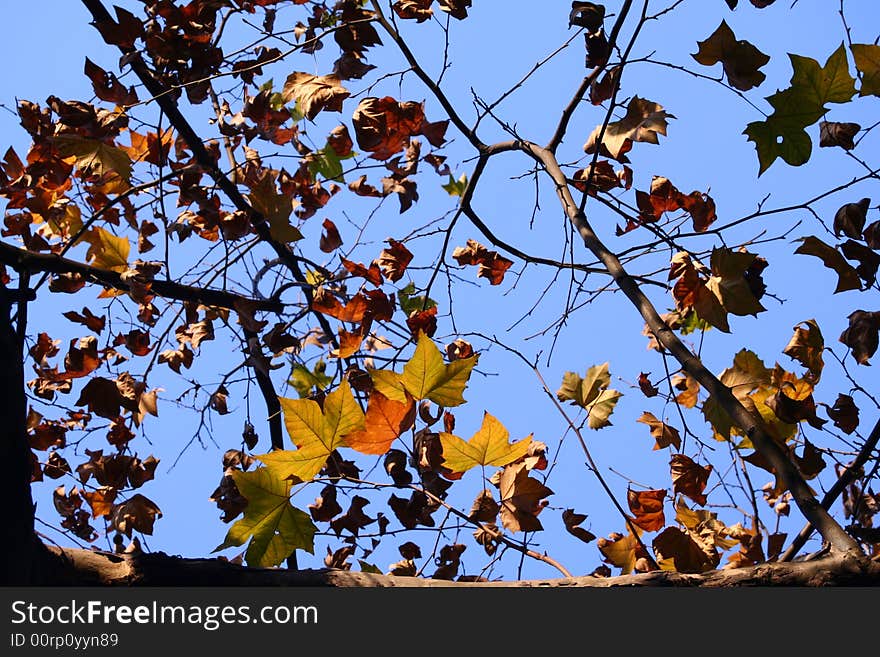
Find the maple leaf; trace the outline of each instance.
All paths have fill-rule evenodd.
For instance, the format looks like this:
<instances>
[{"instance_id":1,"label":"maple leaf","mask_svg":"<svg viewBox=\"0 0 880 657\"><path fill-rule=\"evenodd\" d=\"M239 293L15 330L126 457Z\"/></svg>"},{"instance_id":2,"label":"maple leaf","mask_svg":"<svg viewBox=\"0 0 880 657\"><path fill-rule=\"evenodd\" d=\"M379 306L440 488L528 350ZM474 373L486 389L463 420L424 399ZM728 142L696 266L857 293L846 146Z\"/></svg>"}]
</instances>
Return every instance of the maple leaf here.
<instances>
[{"instance_id":1,"label":"maple leaf","mask_svg":"<svg viewBox=\"0 0 880 657\"><path fill-rule=\"evenodd\" d=\"M369 151L373 159L386 160L398 153L405 147L412 136L422 134L436 147L442 146L448 120L435 123L427 122L424 112L424 104L410 101L400 102L389 96L381 98L371 97L365 98L360 102L353 115L352 119L358 144L363 151Z\"/></svg>"},{"instance_id":2,"label":"maple leaf","mask_svg":"<svg viewBox=\"0 0 880 657\"><path fill-rule=\"evenodd\" d=\"M658 135L666 135L667 119L675 117L665 111L662 106L654 102L634 96L628 105L626 115L619 121L607 123L600 145L598 142L602 126L597 126L589 137L583 149L590 155L598 151L605 152L612 158L622 162L626 162L625 153L632 148L632 142L645 142L655 144L659 143Z\"/></svg>"},{"instance_id":3,"label":"maple leaf","mask_svg":"<svg viewBox=\"0 0 880 657\"><path fill-rule=\"evenodd\" d=\"M150 536L153 532L153 527L155 520L162 517L162 513L157 505L148 498L140 494L135 494L125 502L114 505L108 514L110 524L113 529L130 537L133 530Z\"/></svg>"},{"instance_id":4,"label":"maple leaf","mask_svg":"<svg viewBox=\"0 0 880 657\"><path fill-rule=\"evenodd\" d=\"M128 154L122 149L99 140L87 138L71 134L65 134L55 137L55 143L60 154L64 157L74 157L77 166L93 175L101 177L108 173L114 173L127 183L131 179L132 161Z\"/></svg>"},{"instance_id":5,"label":"maple leaf","mask_svg":"<svg viewBox=\"0 0 880 657\"><path fill-rule=\"evenodd\" d=\"M297 549L314 553L314 536L317 529L308 515L290 504L291 481L279 478L273 471L264 467L249 472L233 471L230 475L242 496L248 500L244 512L244 517L236 521L229 529L223 542L215 548L215 552L231 547L241 546L250 539L245 555L248 566L271 567L279 565Z\"/></svg>"},{"instance_id":6,"label":"maple leaf","mask_svg":"<svg viewBox=\"0 0 880 657\"><path fill-rule=\"evenodd\" d=\"M416 400L428 399L444 407L453 407L466 403L462 395L478 356L456 360L448 364L444 364L441 352L432 339L423 332L419 334L415 351L404 367L402 373L399 377L400 383Z\"/></svg>"},{"instance_id":7,"label":"maple leaf","mask_svg":"<svg viewBox=\"0 0 880 657\"><path fill-rule=\"evenodd\" d=\"M442 432L440 438L443 449L444 466L453 472L462 473L476 466L505 466L526 455L532 440L532 434L512 444L508 442L509 433L502 423L485 411L481 427L467 442L450 433Z\"/></svg>"},{"instance_id":8,"label":"maple leaf","mask_svg":"<svg viewBox=\"0 0 880 657\"><path fill-rule=\"evenodd\" d=\"M851 349L853 356L860 365L870 365L869 360L876 352L878 348L878 331L880 331L880 312L868 312L861 310L856 310L848 316L849 325L840 335L839 341Z\"/></svg>"},{"instance_id":9,"label":"maple leaf","mask_svg":"<svg viewBox=\"0 0 880 657\"><path fill-rule=\"evenodd\" d=\"M279 478L284 479L294 476L303 481L311 480L324 466L332 452L339 447L347 446L346 435L364 429L364 414L354 397L347 381L343 381L341 385L325 397L323 408L312 399L300 399L296 400L279 397L286 429L297 450L280 450L256 456Z\"/></svg>"},{"instance_id":10,"label":"maple leaf","mask_svg":"<svg viewBox=\"0 0 880 657\"><path fill-rule=\"evenodd\" d=\"M856 68L860 73L861 86L860 91L860 96L864 96L871 95L880 96L880 47L876 44L852 44L851 50L854 58Z\"/></svg>"},{"instance_id":11,"label":"maple leaf","mask_svg":"<svg viewBox=\"0 0 880 657\"><path fill-rule=\"evenodd\" d=\"M492 285L499 285L503 280L504 274L513 265L513 261L499 255L497 251L491 251L481 244L469 238L466 247L456 247L451 257L461 265L478 265L478 277L486 277Z\"/></svg>"},{"instance_id":12,"label":"maple leaf","mask_svg":"<svg viewBox=\"0 0 880 657\"><path fill-rule=\"evenodd\" d=\"M336 226L329 218L323 220L324 233L320 236L319 246L320 250L325 253L330 253L341 246L343 242Z\"/></svg>"},{"instance_id":13,"label":"maple leaf","mask_svg":"<svg viewBox=\"0 0 880 657\"><path fill-rule=\"evenodd\" d=\"M835 237L839 237L841 233L851 238L857 239L861 239L871 201L869 198L864 198L856 203L848 203L841 206L835 214L833 226Z\"/></svg>"},{"instance_id":14,"label":"maple leaf","mask_svg":"<svg viewBox=\"0 0 880 657\"><path fill-rule=\"evenodd\" d=\"M721 24L706 40L698 42L699 50L692 57L702 65L711 66L721 62L729 83L734 87L742 91L746 91L760 85L766 77L759 69L770 61L770 57L760 51L752 44L747 41L737 39L731 28L722 20Z\"/></svg>"},{"instance_id":15,"label":"maple leaf","mask_svg":"<svg viewBox=\"0 0 880 657\"><path fill-rule=\"evenodd\" d=\"M704 467L699 465L687 456L680 454L674 454L670 462L673 485L673 493L681 493L701 505L705 505L706 497L703 492L713 468L710 464Z\"/></svg>"},{"instance_id":16,"label":"maple leaf","mask_svg":"<svg viewBox=\"0 0 880 657\"><path fill-rule=\"evenodd\" d=\"M625 536L617 532L610 534L608 538L598 538L597 545L606 562L621 569L621 574L625 575L631 573L636 567L636 562L643 553L638 540L631 532Z\"/></svg>"},{"instance_id":17,"label":"maple leaf","mask_svg":"<svg viewBox=\"0 0 880 657\"><path fill-rule=\"evenodd\" d=\"M835 426L839 428L847 434L852 434L858 426L859 422L859 410L851 396L843 394L839 394L833 406L827 407L826 411L829 417L833 421Z\"/></svg>"},{"instance_id":18,"label":"maple leaf","mask_svg":"<svg viewBox=\"0 0 880 657\"><path fill-rule=\"evenodd\" d=\"M91 245L86 256L92 266L118 272L122 272L128 270L128 258L131 244L126 237L118 237L101 227L97 227L88 233L86 238Z\"/></svg>"},{"instance_id":19,"label":"maple leaf","mask_svg":"<svg viewBox=\"0 0 880 657\"><path fill-rule=\"evenodd\" d=\"M285 103L295 100L301 112L307 119L312 120L323 110L340 112L344 101L351 93L341 85L340 79L335 75L317 76L301 72L294 72L287 77L282 93L282 97Z\"/></svg>"},{"instance_id":20,"label":"maple leaf","mask_svg":"<svg viewBox=\"0 0 880 657\"><path fill-rule=\"evenodd\" d=\"M346 445L357 451L366 454L386 454L394 441L414 424L416 408L412 398L405 394L406 402L402 403L386 397L376 389L371 393L365 416L364 429L347 434Z\"/></svg>"},{"instance_id":21,"label":"maple leaf","mask_svg":"<svg viewBox=\"0 0 880 657\"><path fill-rule=\"evenodd\" d=\"M834 293L857 289L861 289L861 283L858 273L844 258L838 251L813 235L795 240L803 243L793 252L797 254L810 255L820 258L826 267L833 270L838 275L838 281Z\"/></svg>"},{"instance_id":22,"label":"maple leaf","mask_svg":"<svg viewBox=\"0 0 880 657\"><path fill-rule=\"evenodd\" d=\"M666 424L657 418L651 412L644 412L636 421L650 426L651 436L655 439L656 443L653 449L658 450L673 445L678 449L681 447L681 439L678 430Z\"/></svg>"},{"instance_id":23,"label":"maple leaf","mask_svg":"<svg viewBox=\"0 0 880 657\"><path fill-rule=\"evenodd\" d=\"M596 536L589 531L579 526L586 520L587 515L576 512L570 508L563 511L561 515L566 531L585 543L595 540Z\"/></svg>"},{"instance_id":24,"label":"maple leaf","mask_svg":"<svg viewBox=\"0 0 880 657\"><path fill-rule=\"evenodd\" d=\"M826 103L844 103L849 102L855 93L855 82L850 73L845 49L842 43L822 66L814 59L793 54L789 55L793 70L790 87L766 98L775 111L765 120L749 123L743 133L755 144L759 161L759 175L763 174L779 156L789 165L798 166L805 164L811 156L812 142L805 128L817 122L827 112Z\"/></svg>"},{"instance_id":25,"label":"maple leaf","mask_svg":"<svg viewBox=\"0 0 880 657\"><path fill-rule=\"evenodd\" d=\"M809 381L814 385L819 382L824 365L822 356L825 346L821 331L815 320L811 319L793 326L794 334L790 341L783 351L783 353L796 360L809 371Z\"/></svg>"},{"instance_id":26,"label":"maple leaf","mask_svg":"<svg viewBox=\"0 0 880 657\"><path fill-rule=\"evenodd\" d=\"M851 150L855 148L854 136L862 129L860 124L849 122L832 122L822 121L820 124L820 147L831 147L838 146L846 150Z\"/></svg>"},{"instance_id":27,"label":"maple leaf","mask_svg":"<svg viewBox=\"0 0 880 657\"><path fill-rule=\"evenodd\" d=\"M733 251L727 248L715 248L712 252L710 263L712 275L707 282L706 286L716 297L727 312L737 315L756 315L766 309L759 302L747 274L758 257L754 254L743 251Z\"/></svg>"},{"instance_id":28,"label":"maple leaf","mask_svg":"<svg viewBox=\"0 0 880 657\"><path fill-rule=\"evenodd\" d=\"M628 488L627 497L629 509L634 515L633 523L642 530L652 532L661 529L665 523L663 508L666 493L666 489L654 490L634 491Z\"/></svg>"},{"instance_id":29,"label":"maple leaf","mask_svg":"<svg viewBox=\"0 0 880 657\"><path fill-rule=\"evenodd\" d=\"M380 269L384 277L392 282L397 282L402 278L413 256L403 243L389 238L387 241L390 247L383 249L375 263Z\"/></svg>"},{"instance_id":30,"label":"maple leaf","mask_svg":"<svg viewBox=\"0 0 880 657\"><path fill-rule=\"evenodd\" d=\"M254 209L262 215L269 224L271 237L278 241L286 243L301 240L303 236L299 229L289 223L289 218L297 202L291 196L278 192L276 185L276 175L266 170L259 179L258 183L251 188L251 192L248 197Z\"/></svg>"},{"instance_id":31,"label":"maple leaf","mask_svg":"<svg viewBox=\"0 0 880 657\"><path fill-rule=\"evenodd\" d=\"M563 376L562 386L555 394L560 401L570 400L573 405L582 406L588 413L588 426L593 429L598 429L611 425L609 418L622 394L618 391L606 388L610 383L610 376L607 362L601 365L592 367L588 369L584 378L573 372L566 372Z\"/></svg>"},{"instance_id":32,"label":"maple leaf","mask_svg":"<svg viewBox=\"0 0 880 657\"><path fill-rule=\"evenodd\" d=\"M505 467L502 471L499 480L499 487L501 502L501 517L503 526L512 532L525 531L539 531L544 528L537 517L540 512L547 504L546 497L553 494L553 491L537 480L528 475L528 471L524 463L515 463Z\"/></svg>"}]
</instances>

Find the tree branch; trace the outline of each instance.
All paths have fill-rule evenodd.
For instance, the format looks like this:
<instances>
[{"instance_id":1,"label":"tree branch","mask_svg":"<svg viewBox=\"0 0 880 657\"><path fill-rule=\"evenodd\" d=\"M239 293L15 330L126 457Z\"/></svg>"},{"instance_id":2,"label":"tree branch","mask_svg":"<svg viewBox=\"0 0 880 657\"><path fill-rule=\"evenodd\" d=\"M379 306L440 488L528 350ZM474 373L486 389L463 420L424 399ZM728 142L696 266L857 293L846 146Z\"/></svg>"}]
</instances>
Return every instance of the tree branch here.
<instances>
[{"instance_id":1,"label":"tree branch","mask_svg":"<svg viewBox=\"0 0 880 657\"><path fill-rule=\"evenodd\" d=\"M46 254L27 251L0 241L0 262L20 272L38 272L60 274L74 273L80 275L89 282L99 284L105 287L127 292L131 286L123 280L120 273L95 267L53 254ZM168 299L197 302L207 306L233 309L236 302L246 302L254 305L255 310L274 312L281 312L285 306L277 299L255 299L226 291L185 285L169 280L152 280L151 291L158 296Z\"/></svg>"},{"instance_id":2,"label":"tree branch","mask_svg":"<svg viewBox=\"0 0 880 657\"><path fill-rule=\"evenodd\" d=\"M858 545L832 516L821 506L796 466L775 441L765 432L756 419L742 404L727 386L723 385L679 339L659 315L655 308L636 282L625 270L617 257L604 245L574 201L565 177L554 155L550 150L529 142L521 142L520 146L523 151L542 164L555 183L560 201L568 217L581 236L585 245L604 265L617 285L637 309L661 346L672 354L687 373L693 377L718 401L734 422L751 441L757 451L764 456L779 475L806 519L818 529L833 551L861 553Z\"/></svg>"}]
</instances>

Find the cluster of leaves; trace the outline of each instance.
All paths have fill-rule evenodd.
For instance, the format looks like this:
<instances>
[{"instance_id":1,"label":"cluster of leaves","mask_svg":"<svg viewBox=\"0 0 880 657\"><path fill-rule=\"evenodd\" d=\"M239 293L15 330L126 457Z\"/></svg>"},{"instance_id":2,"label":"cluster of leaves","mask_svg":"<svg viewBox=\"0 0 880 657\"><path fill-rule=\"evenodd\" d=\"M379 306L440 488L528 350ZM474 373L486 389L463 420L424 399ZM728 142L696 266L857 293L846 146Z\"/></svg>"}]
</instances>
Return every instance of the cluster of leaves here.
<instances>
[{"instance_id":1,"label":"cluster of leaves","mask_svg":"<svg viewBox=\"0 0 880 657\"><path fill-rule=\"evenodd\" d=\"M24 159L10 148L0 164L0 195L7 200L2 237L17 239L30 254L80 255L69 271L52 270L49 292L69 295L96 284L107 311L69 310L63 316L90 333L71 342L60 363L61 341L39 332L28 350L36 377L27 383L34 399L56 404L78 386L78 398L64 416L48 419L32 408L27 419L34 479L77 477L77 488L57 487L53 498L64 529L89 542L99 537L90 521L103 517L107 534L151 533L161 510L137 489L152 479L159 460L139 457L131 444L148 415L158 415L159 390L146 384L155 364L184 377L223 326L237 339L272 416L280 413L291 444L264 449L249 415L239 445L224 455L222 480L212 496L230 528L217 550L243 546L248 565L279 566L298 550L313 552L319 533L343 542L324 559L329 567L348 568L359 547L362 570L380 570L368 560L383 538L418 528L443 529L452 517L491 558L501 547L529 553L526 535L545 529L540 518L554 492L547 486L548 445L530 435L512 443L503 423L484 409L481 425L467 441L455 434L458 410L480 354L461 338L440 349L434 340L443 308L413 281L417 230L390 238L364 258L354 259L362 228L318 218L340 193L380 204L395 195L402 214L418 203L423 164L445 184L434 184L464 205L474 182L452 170L442 153L452 118L429 121L425 103L354 90L374 68L367 55L382 42L377 27L389 23L375 2L194 1L182 6L168 0L144 0L145 19L117 7L115 20L95 20L103 39L123 52L123 63L142 65L170 102L212 103L217 140L194 143L189 124L134 119L142 93L86 58L84 71L97 99L113 109L81 101L20 102L17 112L33 143ZM694 378L680 370L668 373L668 396L643 372L637 384L646 398L661 397L664 411L646 411L635 421L648 426L654 450L669 450L669 486L661 488L629 487L622 532L595 541L602 559L625 573L659 568L698 573L719 567L724 551L735 568L780 556L788 536L760 525L726 524L706 508L716 470L687 448L665 405L700 413L714 439L730 444L735 457L775 478L762 492L777 516L787 515L790 501L779 475L714 396L705 396ZM809 481L825 469L828 452L807 440L804 424L819 431L828 421L848 436L860 425L854 397L841 392L832 406L815 401L826 344L816 321L798 323L784 352L806 369L801 375L764 364L755 352L743 349L719 377ZM571 186L587 196L619 200L633 188L634 167L628 156L637 143L659 144L674 117L659 103L635 95L618 104L623 64L607 67L614 52L605 29L605 6L573 1L568 23L584 31L587 67L596 71L587 95L592 106L612 105L582 148L591 161L570 176ZM775 112L745 128L763 172L779 158L794 166L808 162L813 144L806 130L825 117L828 103L846 104L859 95L877 95L878 46L856 44L836 50L824 64L793 54L791 86L767 98ZM714 246L706 267L697 253L675 249L668 271L674 309L662 319L681 334L731 329L730 317L763 313L765 259L748 249ZM796 253L816 256L839 276L836 292L874 288L880 264L878 222L868 223L869 199L843 205L834 218L834 234L849 239L836 247L806 236ZM266 45L226 54L220 40L225 18L262 12L262 29L273 34L277 11L285 4L302 5L293 50L313 56L333 41L339 53L323 75L288 69L280 90L263 73L287 55ZM649 191L636 190L617 235L690 223L695 234L705 237L717 220L715 200L703 191L681 192L667 177L654 175ZM608 362L580 373L566 372L554 397L576 408L575 432L605 429L623 393L612 388ZM769 57L722 23L692 57L702 66L722 65L727 84L742 93L761 86ZM452 250L450 259L497 287L515 262L472 238ZM880 312L855 310L840 340L864 366L880 343ZM850 483L844 504L858 534L877 551L871 530L877 497L862 483ZM182 276L171 274L173 249L224 249L226 256L213 264L205 256L181 278L193 284L173 298L155 290ZM101 431L114 451L84 450L88 460L72 468L62 453L71 431ZM435 578L462 577L465 544L456 540L434 549ZM211 412L230 414L230 374L214 386L196 382L174 402L206 391ZM820 145L855 149L858 124L821 121ZM405 0L390 4L397 19L420 24L436 19L433 0ZM406 540L391 574L423 574L421 547ZM566 507L560 517L567 532L585 544L595 540L581 512ZM271 376L286 365L298 400L275 394ZM437 0L438 10L457 20L467 19L471 0ZM449 489L476 482L469 512L449 502ZM319 265L305 255L308 238L339 265ZM283 266L268 300L257 289L261 277ZM245 284L230 280L230 263L254 265ZM213 80L231 76L239 93L217 96ZM259 245L279 257L260 266L247 254ZM362 465L371 457L381 462L384 478L364 475ZM272 151L295 154L291 168L276 168ZM389 513L364 509L387 490ZM204 303L205 290L223 287L224 303ZM164 251L154 262L134 258L132 241L139 254ZM177 217L167 215L166 195L176 203ZM338 113L342 118L327 130L321 122ZM860 88L850 72L848 53L853 55ZM650 329L651 346L662 351Z\"/></svg>"}]
</instances>

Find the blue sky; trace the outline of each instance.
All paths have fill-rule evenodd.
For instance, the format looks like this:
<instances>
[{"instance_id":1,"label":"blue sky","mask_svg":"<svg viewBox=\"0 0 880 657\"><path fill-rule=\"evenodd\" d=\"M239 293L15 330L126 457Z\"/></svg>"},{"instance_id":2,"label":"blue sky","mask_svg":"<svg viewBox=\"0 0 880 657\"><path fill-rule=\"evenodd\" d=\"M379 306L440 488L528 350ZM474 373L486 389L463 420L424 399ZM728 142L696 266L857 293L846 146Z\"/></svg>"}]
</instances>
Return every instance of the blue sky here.
<instances>
[{"instance_id":1,"label":"blue sky","mask_svg":"<svg viewBox=\"0 0 880 657\"><path fill-rule=\"evenodd\" d=\"M565 373L609 361L613 387L625 392L608 429L585 432L594 457L620 500L624 501L628 479L655 488L669 487L667 451L652 451L647 428L633 422L646 409L679 425L675 409L645 398L632 386L642 370L660 378L663 361L646 350L641 320L620 294L607 293L572 314L550 350L553 333L534 337L562 316L568 288L565 274L553 283L553 273L517 262L502 285L492 288L470 270L457 272L452 304L459 334L490 333L532 358L541 351L540 369L553 391ZM762 118L756 109L720 84L646 62L627 67L621 97L636 95L661 103L675 117L659 146L636 144L631 154L635 189L647 189L654 174L668 177L682 192L708 191L716 201L720 223L751 213L764 198L765 208L796 204L865 172L839 149L814 149L812 162L797 170L778 162L758 180L755 150L741 133L747 123ZM559 511L571 507L590 516L584 525L600 536L624 528L584 463L575 441L529 368L495 347L486 351L465 395L469 402L458 414L457 434L467 438L477 429L484 409L499 417L515 438L532 433L559 457L547 483L556 493L541 518L548 530L535 543L577 573L590 572L601 560L595 544L583 545L563 531ZM834 277L814 259L792 255L794 238L812 234L834 242L809 212L801 211L771 216L725 235L728 246L765 234L787 238L753 247L771 263L764 276L770 292L786 303L767 298L760 318L731 318L732 335L707 332L702 350L710 370L721 372L740 348L749 346L770 365L776 360L794 370L794 365L781 353L796 323L815 317L836 354L846 353L837 340L852 309L873 309L875 291L830 296ZM745 94L756 107L770 111L764 97L787 85L791 74L787 51L824 60L845 38L835 2L802 0L792 10L786 1L760 11L745 2L733 13L722 0L689 0L644 28L632 56L674 63L704 75L719 76L721 67L702 68L689 56L724 18L735 32L771 56L763 85ZM131 445L143 456L153 453L162 460L156 480L143 489L165 512L148 547L186 556L204 555L222 540L227 528L208 499L221 474L219 459L224 450L238 445L245 401L232 395L233 414L210 418L217 447L208 440L187 450L172 471L167 470L198 427L198 414L175 409L171 401L180 383L154 372L151 385L166 388L159 415ZM567 27L568 2L476 2L467 21L451 23L450 66L442 85L468 122L473 118L472 91L485 100L494 100L575 32ZM88 100L92 90L81 68L85 57L113 70L118 54L100 40L79 2L55 2L50 13L31 3L5 11L0 48L7 65L0 102L12 109L17 98L43 102L48 95ZM540 208L531 224L536 194L529 161L516 153L494 158L473 204L499 237L536 255L559 258L568 228L546 179L537 191ZM523 137L543 144L584 73L582 40L579 36L496 110ZM386 237L399 238L447 214L455 205L440 187L443 180L422 168L419 204L401 216L392 198L379 210L356 254L369 260ZM61 311L97 304L86 290L81 298L43 297L32 309L31 335L53 321L55 338L76 338L76 327L55 317ZM340 196L302 229L308 239L317 240L322 216L332 217L346 237L354 234L347 217L355 223L375 208L371 201ZM577 112L558 156L563 163L585 162L582 147L604 110L587 106ZM435 75L443 44L439 23L403 25L417 55ZM411 75L383 80L368 93L426 101L429 120L443 119L439 106ZM190 373L207 384L227 368L236 344L221 336L203 347L202 363ZM623 249L647 240L642 231L615 238L616 218L591 201L586 214L611 249ZM266 71L279 84L293 69L325 74L336 52L332 43L314 59L300 56ZM871 43L878 37L869 3L849 3L847 12L854 42ZM819 202L814 208L828 225L840 204L876 194L876 181ZM830 112L829 119L873 124L878 99L867 98ZM451 142L444 151L457 177L474 167L464 139L450 127ZM0 112L0 146L14 145L21 155L28 146L13 114ZM816 398L829 402L849 387L828 357L829 366ZM480 486L474 471L452 489L462 491L453 501L466 510ZM391 43L370 53L370 62L402 71L401 59ZM350 114L322 115L308 130L317 143L340 119L350 125ZM634 274L662 268L671 254L664 250L632 264ZM371 560L381 568L398 559L395 540L386 539ZM484 560L478 545L463 531L469 573ZM725 468L727 447L714 442L701 459ZM40 487L41 518L55 524L48 483ZM430 260L437 255L437 242L426 239L414 242L413 252ZM453 246L481 236L462 220L453 235ZM480 132L484 142L509 137L489 118ZM869 390L877 387L875 368L858 368L859 381ZM711 443L710 430L698 414L690 414L689 426ZM552 569L526 561L524 576L554 576ZM309 486L293 500L302 509L318 494L319 486ZM661 313L673 304L670 296L658 288L650 292ZM445 312L449 305L444 283L431 292ZM318 542L315 559L303 558L302 565L319 566L325 541ZM510 556L496 574L511 575L518 561ZM856 152L867 158L876 140L873 133ZM718 509L729 525L743 519L734 510ZM389 513L380 494L366 511ZM448 319L437 332L440 342L453 337ZM720 243L702 237L688 245L696 250ZM509 329L547 289L532 315ZM862 404L865 432L877 415ZM231 43L249 38L243 29L229 33ZM590 262L581 245L574 246L577 261ZM279 23L298 14L290 7L279 13ZM727 504L721 490L710 496L710 503ZM428 272L413 270L413 280L423 285ZM651 1L651 14L672 4ZM418 540L428 553L435 535ZM605 281L593 275L586 286L597 288ZM802 522L795 511L790 530L796 532ZM257 431L265 441L269 431L258 423ZM762 516L772 524L770 508ZM358 93L367 85L352 83Z\"/></svg>"}]
</instances>

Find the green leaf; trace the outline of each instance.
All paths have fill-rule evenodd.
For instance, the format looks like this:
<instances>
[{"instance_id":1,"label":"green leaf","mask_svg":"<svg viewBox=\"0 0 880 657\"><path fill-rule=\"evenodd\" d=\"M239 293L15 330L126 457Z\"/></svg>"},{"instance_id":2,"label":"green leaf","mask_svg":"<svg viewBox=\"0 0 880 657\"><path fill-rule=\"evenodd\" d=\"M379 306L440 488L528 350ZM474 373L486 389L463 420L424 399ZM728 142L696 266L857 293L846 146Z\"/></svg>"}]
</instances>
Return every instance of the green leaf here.
<instances>
[{"instance_id":1,"label":"green leaf","mask_svg":"<svg viewBox=\"0 0 880 657\"><path fill-rule=\"evenodd\" d=\"M329 386L332 381L332 377L325 375L326 365L323 360L318 360L315 365L313 370L309 370L306 366L297 363L293 366L289 383L294 387L301 398L309 397L313 389L323 390Z\"/></svg>"},{"instance_id":2,"label":"green leaf","mask_svg":"<svg viewBox=\"0 0 880 657\"><path fill-rule=\"evenodd\" d=\"M532 439L531 435L512 444L508 443L509 431L494 417L485 411L482 425L478 432L467 442L457 436L441 431L440 436L445 467L455 472L465 472L473 467L490 465L501 467L509 464L526 454Z\"/></svg>"},{"instance_id":3,"label":"green leaf","mask_svg":"<svg viewBox=\"0 0 880 657\"><path fill-rule=\"evenodd\" d=\"M401 310L408 316L414 311L426 310L437 306L437 302L432 299L428 298L426 303L425 295L416 295L416 289L414 284L410 283L405 287L397 292L398 299Z\"/></svg>"},{"instance_id":4,"label":"green leaf","mask_svg":"<svg viewBox=\"0 0 880 657\"><path fill-rule=\"evenodd\" d=\"M376 566L365 561L359 559L358 562L360 566L362 572L381 575L383 574L383 571Z\"/></svg>"},{"instance_id":5,"label":"green leaf","mask_svg":"<svg viewBox=\"0 0 880 657\"><path fill-rule=\"evenodd\" d=\"M248 501L243 517L231 526L222 544L215 548L214 552L241 545L251 539L245 554L248 566L265 567L279 566L296 548L314 553L314 536L317 529L308 514L290 505L291 481L279 479L267 468L259 468L250 472L234 471L232 476L239 491Z\"/></svg>"},{"instance_id":6,"label":"green leaf","mask_svg":"<svg viewBox=\"0 0 880 657\"><path fill-rule=\"evenodd\" d=\"M477 355L445 364L439 350L432 339L420 331L415 353L404 367L401 379L402 384L415 399L428 399L444 407L452 407L462 405L465 401L462 395L477 359Z\"/></svg>"},{"instance_id":7,"label":"green leaf","mask_svg":"<svg viewBox=\"0 0 880 657\"><path fill-rule=\"evenodd\" d=\"M468 178L466 174L462 174L458 180L455 180L450 173L448 183L441 186L450 196L455 196L462 197L464 194L468 184Z\"/></svg>"},{"instance_id":8,"label":"green leaf","mask_svg":"<svg viewBox=\"0 0 880 657\"><path fill-rule=\"evenodd\" d=\"M759 175L763 174L773 163L776 159L781 157L785 162L792 166L800 166L809 161L812 151L812 142L807 132L802 128L789 125L782 121L773 121L772 117L766 121L753 122L748 124L743 134L747 135L748 140L755 143L759 161Z\"/></svg>"},{"instance_id":9,"label":"green leaf","mask_svg":"<svg viewBox=\"0 0 880 657\"><path fill-rule=\"evenodd\" d=\"M880 45L870 44L852 44L852 52L856 67L861 74L861 81L860 96L864 96L871 95L880 96Z\"/></svg>"},{"instance_id":10,"label":"green leaf","mask_svg":"<svg viewBox=\"0 0 880 657\"><path fill-rule=\"evenodd\" d=\"M789 88L779 91L766 99L775 110L765 121L751 122L743 133L755 144L759 159L759 176L779 157L792 166L801 166L809 160L812 152L812 142L805 129L819 120L827 112L826 103L848 103L856 93L855 82L849 71L849 64L844 47L842 43L822 66L814 59L797 55L790 55L793 71Z\"/></svg>"}]
</instances>

